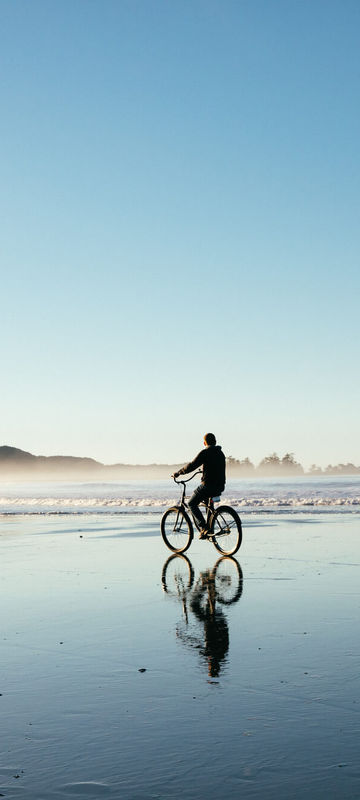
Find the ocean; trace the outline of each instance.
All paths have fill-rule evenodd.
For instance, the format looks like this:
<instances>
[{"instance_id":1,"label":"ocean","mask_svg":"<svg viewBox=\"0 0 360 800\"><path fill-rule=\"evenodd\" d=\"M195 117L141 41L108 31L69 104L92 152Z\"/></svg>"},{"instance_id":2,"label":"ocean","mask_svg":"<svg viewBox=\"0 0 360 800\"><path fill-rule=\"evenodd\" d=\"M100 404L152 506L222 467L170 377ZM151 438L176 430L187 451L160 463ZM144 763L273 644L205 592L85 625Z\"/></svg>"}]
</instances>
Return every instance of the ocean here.
<instances>
[{"instance_id":1,"label":"ocean","mask_svg":"<svg viewBox=\"0 0 360 800\"><path fill-rule=\"evenodd\" d=\"M153 481L143 480L116 482L5 482L0 485L0 515L101 514L151 513L160 514L169 506L178 503L181 489L170 479ZM286 514L337 512L359 514L360 510L360 476L303 476L294 478L238 479L229 480L220 501L229 504L243 514L259 513ZM198 479L188 485L188 495L197 484Z\"/></svg>"}]
</instances>

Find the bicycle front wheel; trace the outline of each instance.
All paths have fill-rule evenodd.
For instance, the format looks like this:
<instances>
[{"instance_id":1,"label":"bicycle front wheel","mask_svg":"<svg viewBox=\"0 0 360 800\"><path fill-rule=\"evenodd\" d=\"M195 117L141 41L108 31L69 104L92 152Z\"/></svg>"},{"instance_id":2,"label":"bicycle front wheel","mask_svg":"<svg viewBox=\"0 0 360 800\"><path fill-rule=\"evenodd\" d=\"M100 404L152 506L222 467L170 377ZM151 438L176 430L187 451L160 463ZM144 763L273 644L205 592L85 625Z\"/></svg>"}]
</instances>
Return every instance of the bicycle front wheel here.
<instances>
[{"instance_id":1,"label":"bicycle front wheel","mask_svg":"<svg viewBox=\"0 0 360 800\"><path fill-rule=\"evenodd\" d=\"M179 507L174 507L167 510L164 514L161 521L161 531L162 537L167 547L175 553L182 553L186 551L190 545L193 537L193 528L189 516Z\"/></svg>"},{"instance_id":2,"label":"bicycle front wheel","mask_svg":"<svg viewBox=\"0 0 360 800\"><path fill-rule=\"evenodd\" d=\"M219 552L225 555L232 555L236 553L240 546L242 541L242 529L240 517L233 508L224 505L217 508L213 516L211 525L212 539L214 545Z\"/></svg>"}]
</instances>

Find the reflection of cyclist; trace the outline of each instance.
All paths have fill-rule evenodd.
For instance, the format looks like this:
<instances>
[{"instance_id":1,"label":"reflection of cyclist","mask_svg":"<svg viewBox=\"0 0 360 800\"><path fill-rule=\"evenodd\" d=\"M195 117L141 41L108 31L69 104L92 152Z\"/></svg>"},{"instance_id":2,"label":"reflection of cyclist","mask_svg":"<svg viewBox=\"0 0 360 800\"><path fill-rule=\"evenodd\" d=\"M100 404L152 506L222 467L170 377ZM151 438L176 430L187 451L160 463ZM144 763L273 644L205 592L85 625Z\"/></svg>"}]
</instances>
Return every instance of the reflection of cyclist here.
<instances>
[{"instance_id":1,"label":"reflection of cyclist","mask_svg":"<svg viewBox=\"0 0 360 800\"><path fill-rule=\"evenodd\" d=\"M194 587L194 571L190 561L186 556L173 555L166 560L162 572L162 586L167 595L178 600L182 606L185 623L181 622L176 625L176 636L187 646L197 651L206 662L209 677L218 677L225 662L229 648L229 631L227 618L218 604L229 606L238 602L243 592L243 574L240 566L236 559L225 557L218 559L213 568L201 572ZM196 620L196 627L194 627L194 616Z\"/></svg>"},{"instance_id":2,"label":"reflection of cyclist","mask_svg":"<svg viewBox=\"0 0 360 800\"><path fill-rule=\"evenodd\" d=\"M196 488L192 496L187 503L200 530L200 538L206 538L208 532L204 518L198 506L201 502L205 501L210 497L219 495L223 492L225 485L225 457L220 446L216 445L216 439L214 433L207 433L204 437L204 441L205 449L201 450L194 460L190 462L173 475L175 478L180 475L189 473L201 466L203 471L202 480L200 486Z\"/></svg>"},{"instance_id":3,"label":"reflection of cyclist","mask_svg":"<svg viewBox=\"0 0 360 800\"><path fill-rule=\"evenodd\" d=\"M191 609L198 619L204 626L204 647L200 648L201 655L204 655L208 663L208 673L210 677L218 677L221 669L221 665L225 658L229 647L229 634L227 622L225 616L222 611L215 607L215 581L214 572L206 571L201 574L194 591L191 601ZM202 602L204 591L207 591L207 601L204 609Z\"/></svg>"}]
</instances>

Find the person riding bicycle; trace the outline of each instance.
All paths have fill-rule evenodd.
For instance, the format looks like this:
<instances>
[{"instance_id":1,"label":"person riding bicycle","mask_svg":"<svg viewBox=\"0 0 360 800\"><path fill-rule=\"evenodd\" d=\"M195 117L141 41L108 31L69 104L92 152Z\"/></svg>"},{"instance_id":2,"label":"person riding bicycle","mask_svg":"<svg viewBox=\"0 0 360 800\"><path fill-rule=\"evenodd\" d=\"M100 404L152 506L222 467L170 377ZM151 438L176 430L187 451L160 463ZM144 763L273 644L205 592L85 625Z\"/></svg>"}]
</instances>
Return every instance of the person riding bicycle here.
<instances>
[{"instance_id":1,"label":"person riding bicycle","mask_svg":"<svg viewBox=\"0 0 360 800\"><path fill-rule=\"evenodd\" d=\"M205 520L198 506L209 498L218 496L222 493L225 487L225 456L220 446L216 444L216 436L212 433L205 433L204 440L205 449L201 450L195 458L172 476L176 478L180 475L189 473L201 466L203 474L200 486L196 488L188 503L188 505L200 530L200 539L205 539L209 532L206 526Z\"/></svg>"}]
</instances>

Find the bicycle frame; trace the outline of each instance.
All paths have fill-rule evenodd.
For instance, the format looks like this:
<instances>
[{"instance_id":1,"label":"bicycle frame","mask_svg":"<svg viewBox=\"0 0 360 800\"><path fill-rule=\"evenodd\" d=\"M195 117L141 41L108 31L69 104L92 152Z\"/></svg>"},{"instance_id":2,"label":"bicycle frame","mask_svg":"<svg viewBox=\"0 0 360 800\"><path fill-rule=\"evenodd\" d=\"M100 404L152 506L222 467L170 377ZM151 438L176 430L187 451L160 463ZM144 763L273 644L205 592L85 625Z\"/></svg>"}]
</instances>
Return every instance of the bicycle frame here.
<instances>
[{"instance_id":1,"label":"bicycle frame","mask_svg":"<svg viewBox=\"0 0 360 800\"><path fill-rule=\"evenodd\" d=\"M183 486L181 499L180 502L180 507L184 510L191 511L186 500L186 484L192 480L197 474L201 474L201 470L199 470L193 474L188 479L179 481L174 476L174 482L179 485L180 484ZM207 510L206 523L207 527L210 528L214 511L214 503L212 498L209 498L207 501L202 503ZM197 529L198 526L192 514L191 515L192 519Z\"/></svg>"}]
</instances>

